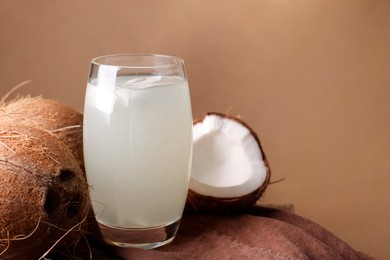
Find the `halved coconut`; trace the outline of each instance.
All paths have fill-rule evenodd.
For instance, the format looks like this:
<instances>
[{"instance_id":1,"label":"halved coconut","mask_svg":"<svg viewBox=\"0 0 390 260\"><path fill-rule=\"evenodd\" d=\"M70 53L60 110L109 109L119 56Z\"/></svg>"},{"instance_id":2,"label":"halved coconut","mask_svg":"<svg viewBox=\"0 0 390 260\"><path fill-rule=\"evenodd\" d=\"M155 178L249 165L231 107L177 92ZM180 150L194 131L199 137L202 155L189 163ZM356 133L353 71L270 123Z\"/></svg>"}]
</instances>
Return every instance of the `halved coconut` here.
<instances>
[{"instance_id":1,"label":"halved coconut","mask_svg":"<svg viewBox=\"0 0 390 260\"><path fill-rule=\"evenodd\" d=\"M241 119L220 113L208 113L203 120L195 121L193 127L193 158L189 189L186 208L192 210L211 212L232 212L246 209L251 207L260 197L268 185L270 178L270 169L258 137L256 133Z\"/></svg>"}]
</instances>

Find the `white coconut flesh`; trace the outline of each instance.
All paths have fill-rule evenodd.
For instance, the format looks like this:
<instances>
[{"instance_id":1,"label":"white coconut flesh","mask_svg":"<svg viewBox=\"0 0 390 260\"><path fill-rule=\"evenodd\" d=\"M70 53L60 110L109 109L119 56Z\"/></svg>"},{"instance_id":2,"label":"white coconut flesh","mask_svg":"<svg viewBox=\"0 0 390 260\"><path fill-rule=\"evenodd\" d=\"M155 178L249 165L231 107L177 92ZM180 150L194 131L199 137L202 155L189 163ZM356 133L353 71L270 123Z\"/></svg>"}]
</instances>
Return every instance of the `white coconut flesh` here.
<instances>
[{"instance_id":1,"label":"white coconut flesh","mask_svg":"<svg viewBox=\"0 0 390 260\"><path fill-rule=\"evenodd\" d=\"M203 121L196 123L193 127L193 158L190 183L190 189L198 194L220 198L228 198L245 196L262 186L266 179L267 171L263 158L261 148L250 130L242 124L232 119L218 115L210 114L205 117Z\"/></svg>"}]
</instances>

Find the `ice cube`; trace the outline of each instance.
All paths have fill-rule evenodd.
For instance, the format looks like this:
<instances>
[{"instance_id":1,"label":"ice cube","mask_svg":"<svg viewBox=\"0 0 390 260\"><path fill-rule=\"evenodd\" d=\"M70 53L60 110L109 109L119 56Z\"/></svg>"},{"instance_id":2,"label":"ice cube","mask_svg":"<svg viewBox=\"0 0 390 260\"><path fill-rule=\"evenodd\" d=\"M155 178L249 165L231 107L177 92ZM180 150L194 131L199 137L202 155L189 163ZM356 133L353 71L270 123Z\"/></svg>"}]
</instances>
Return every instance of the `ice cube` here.
<instances>
[{"instance_id":1,"label":"ice cube","mask_svg":"<svg viewBox=\"0 0 390 260\"><path fill-rule=\"evenodd\" d=\"M121 86L126 87L133 89L141 89L151 87L158 85L159 85L158 82L160 82L162 80L162 76L160 75L156 75L152 76L147 76L133 77L129 79Z\"/></svg>"}]
</instances>

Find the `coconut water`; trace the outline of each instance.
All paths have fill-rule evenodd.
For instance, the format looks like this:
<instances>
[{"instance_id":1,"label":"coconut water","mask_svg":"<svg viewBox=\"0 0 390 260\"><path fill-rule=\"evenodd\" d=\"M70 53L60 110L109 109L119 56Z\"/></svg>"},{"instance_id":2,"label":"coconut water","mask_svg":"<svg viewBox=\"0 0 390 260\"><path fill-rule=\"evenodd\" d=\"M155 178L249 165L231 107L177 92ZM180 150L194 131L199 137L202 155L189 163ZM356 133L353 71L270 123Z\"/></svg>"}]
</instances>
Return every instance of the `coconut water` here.
<instances>
[{"instance_id":1,"label":"coconut water","mask_svg":"<svg viewBox=\"0 0 390 260\"><path fill-rule=\"evenodd\" d=\"M109 80L88 82L86 93L84 115L84 152L86 169L93 209L99 223L104 225L123 228L146 228L166 225L180 219L187 196L192 148L192 121L189 91L187 81L180 77L160 76L126 77L119 77L113 83Z\"/></svg>"}]
</instances>

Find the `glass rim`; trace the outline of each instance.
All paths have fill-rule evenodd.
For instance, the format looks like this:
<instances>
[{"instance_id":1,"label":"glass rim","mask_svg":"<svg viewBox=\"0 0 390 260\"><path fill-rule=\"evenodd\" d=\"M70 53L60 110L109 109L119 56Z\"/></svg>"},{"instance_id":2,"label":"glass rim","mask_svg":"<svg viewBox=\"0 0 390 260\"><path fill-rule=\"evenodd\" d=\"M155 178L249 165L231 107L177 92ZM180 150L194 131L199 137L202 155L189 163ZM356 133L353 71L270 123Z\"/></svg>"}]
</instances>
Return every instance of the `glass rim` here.
<instances>
[{"instance_id":1,"label":"glass rim","mask_svg":"<svg viewBox=\"0 0 390 260\"><path fill-rule=\"evenodd\" d=\"M175 56L162 54L144 53L125 53L121 54L113 54L98 56L94 58L91 60L91 64L99 66L104 66L115 67L123 69L144 69L161 68L165 68L174 67L179 65L182 66L184 65L184 61L182 58ZM147 65L114 65L116 64L100 61L106 58L114 58L116 57L154 57L166 59L172 61L174 61L174 63L170 63L158 65L159 64Z\"/></svg>"}]
</instances>

